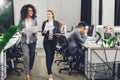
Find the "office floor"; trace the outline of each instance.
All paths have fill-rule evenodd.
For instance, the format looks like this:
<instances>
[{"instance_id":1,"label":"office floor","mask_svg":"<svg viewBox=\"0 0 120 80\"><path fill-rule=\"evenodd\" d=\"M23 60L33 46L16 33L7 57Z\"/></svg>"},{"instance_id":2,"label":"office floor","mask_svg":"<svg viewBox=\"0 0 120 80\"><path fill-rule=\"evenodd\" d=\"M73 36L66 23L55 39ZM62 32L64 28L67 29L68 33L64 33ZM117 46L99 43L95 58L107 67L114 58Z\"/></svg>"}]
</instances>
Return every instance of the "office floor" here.
<instances>
[{"instance_id":1,"label":"office floor","mask_svg":"<svg viewBox=\"0 0 120 80\"><path fill-rule=\"evenodd\" d=\"M45 62L45 57L44 50L42 49L37 49L37 54L35 60L34 68L33 69L33 75L31 76L31 80L48 80L47 76L48 78L47 74ZM53 76L54 80L86 80L85 76L77 73L73 73L72 75L68 75L68 73L69 72L65 71L61 73L58 73L59 70L62 66L62 64L59 65L61 66L57 66L55 62L53 65ZM6 80L25 80L25 76L23 71L23 74L21 71L21 76L15 75L17 74L13 72L9 74L8 75ZM24 65L19 65L21 67Z\"/></svg>"}]
</instances>

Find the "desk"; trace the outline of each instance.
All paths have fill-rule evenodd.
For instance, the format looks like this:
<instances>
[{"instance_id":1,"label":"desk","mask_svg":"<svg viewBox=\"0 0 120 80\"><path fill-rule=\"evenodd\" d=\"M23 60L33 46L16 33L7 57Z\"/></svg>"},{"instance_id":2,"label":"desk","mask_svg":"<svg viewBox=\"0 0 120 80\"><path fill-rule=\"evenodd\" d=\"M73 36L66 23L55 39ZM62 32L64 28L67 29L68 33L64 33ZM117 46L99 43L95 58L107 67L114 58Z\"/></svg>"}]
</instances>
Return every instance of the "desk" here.
<instances>
[{"instance_id":1,"label":"desk","mask_svg":"<svg viewBox=\"0 0 120 80\"><path fill-rule=\"evenodd\" d=\"M6 54L5 50L6 50L14 45L18 42L19 42L19 41L21 37L21 35L19 34L15 35L14 34L13 38L11 38L7 44L1 52L0 55L0 80L4 80L7 76L6 71L7 67L6 62Z\"/></svg>"},{"instance_id":2,"label":"desk","mask_svg":"<svg viewBox=\"0 0 120 80\"><path fill-rule=\"evenodd\" d=\"M101 48L100 45L98 45L94 43L89 41L88 45L87 43L83 44L83 45L87 50L85 54L85 74L89 80L90 79L94 80L97 79L107 79L111 80L111 79L115 80L119 80L117 78L118 74L116 73L118 73L116 67L117 69L117 64L119 64L120 62L120 47L114 48Z\"/></svg>"}]
</instances>

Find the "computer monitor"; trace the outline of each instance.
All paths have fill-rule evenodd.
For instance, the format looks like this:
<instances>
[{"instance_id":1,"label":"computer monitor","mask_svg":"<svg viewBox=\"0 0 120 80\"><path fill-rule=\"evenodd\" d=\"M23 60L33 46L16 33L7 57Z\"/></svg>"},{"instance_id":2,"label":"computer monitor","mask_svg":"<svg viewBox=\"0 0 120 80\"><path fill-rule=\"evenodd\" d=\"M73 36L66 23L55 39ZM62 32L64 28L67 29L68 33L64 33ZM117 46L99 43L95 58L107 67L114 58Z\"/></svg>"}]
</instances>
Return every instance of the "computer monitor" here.
<instances>
[{"instance_id":1,"label":"computer monitor","mask_svg":"<svg viewBox=\"0 0 120 80\"><path fill-rule=\"evenodd\" d=\"M95 26L93 25L87 25L89 26L85 26L86 30L86 31L88 38L93 39L95 34Z\"/></svg>"}]
</instances>

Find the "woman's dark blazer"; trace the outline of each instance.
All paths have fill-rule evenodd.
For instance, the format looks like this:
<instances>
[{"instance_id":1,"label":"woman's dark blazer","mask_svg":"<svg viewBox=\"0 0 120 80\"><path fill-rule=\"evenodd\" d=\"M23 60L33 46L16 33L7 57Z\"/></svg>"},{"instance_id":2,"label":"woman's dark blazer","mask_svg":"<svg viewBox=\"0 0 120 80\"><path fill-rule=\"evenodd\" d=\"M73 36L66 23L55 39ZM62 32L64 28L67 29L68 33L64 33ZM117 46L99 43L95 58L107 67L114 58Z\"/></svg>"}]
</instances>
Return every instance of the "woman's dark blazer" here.
<instances>
[{"instance_id":1,"label":"woman's dark blazer","mask_svg":"<svg viewBox=\"0 0 120 80\"><path fill-rule=\"evenodd\" d=\"M53 23L54 28L55 27L53 31L53 34L58 33L60 33L60 30L59 26L60 28L60 23L58 21L54 20ZM48 21L49 20L47 20L43 22L42 27L42 35L46 37L44 38L48 38L49 34L49 30L46 34L43 33L45 26ZM53 37L54 39L54 36Z\"/></svg>"}]
</instances>

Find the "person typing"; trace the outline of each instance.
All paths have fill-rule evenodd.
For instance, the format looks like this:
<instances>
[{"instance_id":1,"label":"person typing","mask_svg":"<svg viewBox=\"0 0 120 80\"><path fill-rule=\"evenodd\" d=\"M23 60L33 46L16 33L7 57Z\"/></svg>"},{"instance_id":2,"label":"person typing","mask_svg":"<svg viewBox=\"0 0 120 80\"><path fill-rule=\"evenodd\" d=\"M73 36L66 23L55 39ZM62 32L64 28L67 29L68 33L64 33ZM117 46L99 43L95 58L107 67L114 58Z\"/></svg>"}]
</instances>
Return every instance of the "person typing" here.
<instances>
[{"instance_id":1,"label":"person typing","mask_svg":"<svg viewBox=\"0 0 120 80\"><path fill-rule=\"evenodd\" d=\"M87 37L85 34L86 34L85 29L85 23L81 23L83 22L79 23L78 24L78 25L76 29L72 31L69 37L68 36L68 41L70 54L72 54L76 56L77 57L76 60L77 58L76 63L74 67L78 68L80 64L80 63L84 65L84 61L85 55L83 50L82 49L82 45L80 44L82 44L86 41Z\"/></svg>"}]
</instances>

